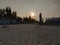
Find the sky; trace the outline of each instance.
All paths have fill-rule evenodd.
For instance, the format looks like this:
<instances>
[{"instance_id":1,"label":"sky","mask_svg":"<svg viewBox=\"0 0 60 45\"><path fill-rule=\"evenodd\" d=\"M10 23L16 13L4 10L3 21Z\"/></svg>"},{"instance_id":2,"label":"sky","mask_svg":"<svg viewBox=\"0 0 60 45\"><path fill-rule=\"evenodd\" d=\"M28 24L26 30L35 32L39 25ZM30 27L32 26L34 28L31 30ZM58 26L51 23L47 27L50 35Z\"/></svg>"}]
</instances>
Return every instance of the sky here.
<instances>
[{"instance_id":1,"label":"sky","mask_svg":"<svg viewBox=\"0 0 60 45\"><path fill-rule=\"evenodd\" d=\"M31 18L33 18L37 20L39 19L39 14L41 11L43 18L44 19L52 17L60 17L60 0L0 0L0 8L6 8L7 6L11 7L12 11L17 11L17 16L22 17L24 17L29 16L31 12L35 13L35 16Z\"/></svg>"}]
</instances>

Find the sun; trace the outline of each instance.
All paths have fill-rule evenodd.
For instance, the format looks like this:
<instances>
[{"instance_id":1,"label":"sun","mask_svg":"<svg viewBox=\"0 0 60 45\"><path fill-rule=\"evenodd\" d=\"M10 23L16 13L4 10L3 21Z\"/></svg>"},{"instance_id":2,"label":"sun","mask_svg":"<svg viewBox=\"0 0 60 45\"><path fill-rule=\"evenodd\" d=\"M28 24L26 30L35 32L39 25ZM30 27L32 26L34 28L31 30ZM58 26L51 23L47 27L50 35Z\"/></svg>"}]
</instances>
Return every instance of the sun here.
<instances>
[{"instance_id":1,"label":"sun","mask_svg":"<svg viewBox=\"0 0 60 45\"><path fill-rule=\"evenodd\" d=\"M35 16L35 13L33 12L32 11L31 16Z\"/></svg>"}]
</instances>

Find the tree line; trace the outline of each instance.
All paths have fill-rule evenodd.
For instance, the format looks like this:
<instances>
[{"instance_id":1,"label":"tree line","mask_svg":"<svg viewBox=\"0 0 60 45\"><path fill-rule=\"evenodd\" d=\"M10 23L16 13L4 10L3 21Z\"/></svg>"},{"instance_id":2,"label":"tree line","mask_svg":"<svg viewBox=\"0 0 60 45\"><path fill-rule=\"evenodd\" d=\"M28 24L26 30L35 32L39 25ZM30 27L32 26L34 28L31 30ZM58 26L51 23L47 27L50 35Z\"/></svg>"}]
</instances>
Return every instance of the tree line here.
<instances>
[{"instance_id":1,"label":"tree line","mask_svg":"<svg viewBox=\"0 0 60 45\"><path fill-rule=\"evenodd\" d=\"M17 12L16 11L12 11L10 7L6 7L5 9L0 9L0 24L16 24L29 23L36 23L37 21L36 20L31 18L31 16L27 17L23 17L23 18L17 16Z\"/></svg>"}]
</instances>

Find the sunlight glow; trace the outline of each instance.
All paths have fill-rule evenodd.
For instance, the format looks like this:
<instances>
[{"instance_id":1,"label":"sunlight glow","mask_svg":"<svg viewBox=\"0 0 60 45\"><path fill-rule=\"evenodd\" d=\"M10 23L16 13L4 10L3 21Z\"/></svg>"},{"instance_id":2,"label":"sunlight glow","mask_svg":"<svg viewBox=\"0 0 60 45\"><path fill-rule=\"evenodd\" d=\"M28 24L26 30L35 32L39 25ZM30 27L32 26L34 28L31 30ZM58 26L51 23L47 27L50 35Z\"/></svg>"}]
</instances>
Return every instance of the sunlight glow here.
<instances>
[{"instance_id":1,"label":"sunlight glow","mask_svg":"<svg viewBox=\"0 0 60 45\"><path fill-rule=\"evenodd\" d=\"M32 11L31 16L35 16L35 13L33 12Z\"/></svg>"}]
</instances>

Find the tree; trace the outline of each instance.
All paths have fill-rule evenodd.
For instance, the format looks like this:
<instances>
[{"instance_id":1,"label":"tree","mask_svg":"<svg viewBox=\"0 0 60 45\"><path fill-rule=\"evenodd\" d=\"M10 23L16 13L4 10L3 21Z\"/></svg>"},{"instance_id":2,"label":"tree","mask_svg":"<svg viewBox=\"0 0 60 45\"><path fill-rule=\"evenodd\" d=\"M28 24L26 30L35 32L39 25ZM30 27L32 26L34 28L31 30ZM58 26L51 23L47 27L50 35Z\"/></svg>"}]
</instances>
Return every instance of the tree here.
<instances>
[{"instance_id":1,"label":"tree","mask_svg":"<svg viewBox=\"0 0 60 45\"><path fill-rule=\"evenodd\" d=\"M16 20L17 15L16 11L13 11L12 15L14 20L15 18Z\"/></svg>"},{"instance_id":2,"label":"tree","mask_svg":"<svg viewBox=\"0 0 60 45\"><path fill-rule=\"evenodd\" d=\"M6 7L7 17L8 18L12 19L11 18L12 14L10 13L12 12L10 7Z\"/></svg>"},{"instance_id":3,"label":"tree","mask_svg":"<svg viewBox=\"0 0 60 45\"><path fill-rule=\"evenodd\" d=\"M6 10L8 14L11 14L11 8L10 7L6 7Z\"/></svg>"},{"instance_id":4,"label":"tree","mask_svg":"<svg viewBox=\"0 0 60 45\"><path fill-rule=\"evenodd\" d=\"M42 14L41 12L39 15L39 24L42 24L43 23Z\"/></svg>"},{"instance_id":5,"label":"tree","mask_svg":"<svg viewBox=\"0 0 60 45\"><path fill-rule=\"evenodd\" d=\"M2 9L0 9L0 20L2 16Z\"/></svg>"}]
</instances>

